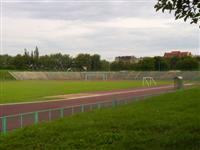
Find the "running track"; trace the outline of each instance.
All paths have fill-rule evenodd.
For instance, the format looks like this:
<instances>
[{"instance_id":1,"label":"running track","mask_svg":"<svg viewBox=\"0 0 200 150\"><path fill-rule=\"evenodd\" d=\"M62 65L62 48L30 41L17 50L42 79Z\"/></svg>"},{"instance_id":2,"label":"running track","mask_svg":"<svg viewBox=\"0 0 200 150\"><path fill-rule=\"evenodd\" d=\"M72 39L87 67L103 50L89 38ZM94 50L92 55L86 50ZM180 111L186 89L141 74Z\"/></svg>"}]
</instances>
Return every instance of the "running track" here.
<instances>
[{"instance_id":1,"label":"running track","mask_svg":"<svg viewBox=\"0 0 200 150\"><path fill-rule=\"evenodd\" d=\"M145 97L143 96L158 94L166 92L173 91L174 89L173 85L163 85L163 86L144 88L131 89L123 90L116 90L104 92L94 92L87 96L82 96L76 97L60 100L54 100L39 102L16 103L10 104L0 104L0 117L3 116L11 115L29 112L32 112L46 109L66 107L79 105L83 104L94 103L105 101L111 101L114 99L119 100L124 99L128 99L136 97Z\"/></svg>"}]
</instances>

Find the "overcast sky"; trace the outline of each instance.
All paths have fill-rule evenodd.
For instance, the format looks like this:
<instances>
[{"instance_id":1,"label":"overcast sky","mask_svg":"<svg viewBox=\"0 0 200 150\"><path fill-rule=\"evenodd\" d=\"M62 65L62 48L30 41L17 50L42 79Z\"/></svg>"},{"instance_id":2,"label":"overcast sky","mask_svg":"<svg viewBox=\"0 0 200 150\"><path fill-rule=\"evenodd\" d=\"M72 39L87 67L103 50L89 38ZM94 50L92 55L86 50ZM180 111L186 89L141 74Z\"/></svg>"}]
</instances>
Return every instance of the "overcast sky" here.
<instances>
[{"instance_id":1,"label":"overcast sky","mask_svg":"<svg viewBox=\"0 0 200 150\"><path fill-rule=\"evenodd\" d=\"M191 25L182 21L175 21L173 14L155 12L154 6L157 0L73 0L34 0L4 0L1 4L2 11L1 16L2 16L1 20L2 28L1 32L2 38L1 46L2 46L1 54L7 53L11 55L15 55L23 52L25 47L29 50L34 50L35 46L38 46L41 55L61 52L61 53L75 56L79 53L97 53L107 60L113 60L115 56L123 55L148 56L163 55L165 51L177 50L190 51L194 54L200 54L200 31L197 25Z\"/></svg>"}]
</instances>

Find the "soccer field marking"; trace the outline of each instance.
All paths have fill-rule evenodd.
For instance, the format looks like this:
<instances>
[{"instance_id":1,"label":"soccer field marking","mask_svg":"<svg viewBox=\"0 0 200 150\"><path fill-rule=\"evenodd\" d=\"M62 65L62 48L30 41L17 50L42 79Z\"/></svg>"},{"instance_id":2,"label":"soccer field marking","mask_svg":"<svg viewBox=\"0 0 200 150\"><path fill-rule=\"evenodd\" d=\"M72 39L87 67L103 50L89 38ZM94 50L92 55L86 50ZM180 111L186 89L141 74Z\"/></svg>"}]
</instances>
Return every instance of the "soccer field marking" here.
<instances>
[{"instance_id":1,"label":"soccer field marking","mask_svg":"<svg viewBox=\"0 0 200 150\"><path fill-rule=\"evenodd\" d=\"M91 92L91 95L83 96L72 97L70 98L61 99L41 101L26 102L10 103L4 104L0 104L0 106L16 105L25 104L29 104L42 103L55 102L62 101L71 100L85 98L97 97L106 96L120 94L134 93L138 92L142 92L151 90L162 89L172 88L174 86L172 85L166 85L164 86L154 87L139 89L135 89L129 90L131 89L124 91L116 91L108 92L97 94L92 94Z\"/></svg>"}]
</instances>

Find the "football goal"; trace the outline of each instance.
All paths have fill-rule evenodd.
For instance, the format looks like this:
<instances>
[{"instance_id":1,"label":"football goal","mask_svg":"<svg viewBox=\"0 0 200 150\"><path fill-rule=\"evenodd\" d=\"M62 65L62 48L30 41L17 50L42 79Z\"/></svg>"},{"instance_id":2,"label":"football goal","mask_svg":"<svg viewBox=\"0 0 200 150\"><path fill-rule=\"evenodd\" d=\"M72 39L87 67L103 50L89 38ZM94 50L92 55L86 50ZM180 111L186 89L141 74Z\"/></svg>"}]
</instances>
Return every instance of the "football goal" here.
<instances>
[{"instance_id":1,"label":"football goal","mask_svg":"<svg viewBox=\"0 0 200 150\"><path fill-rule=\"evenodd\" d=\"M86 73L85 74L85 80L107 80L108 78L106 73L94 72L88 72Z\"/></svg>"},{"instance_id":2,"label":"football goal","mask_svg":"<svg viewBox=\"0 0 200 150\"><path fill-rule=\"evenodd\" d=\"M145 85L150 86L157 85L157 84L153 77L143 77L143 79L142 83L144 87Z\"/></svg>"}]
</instances>

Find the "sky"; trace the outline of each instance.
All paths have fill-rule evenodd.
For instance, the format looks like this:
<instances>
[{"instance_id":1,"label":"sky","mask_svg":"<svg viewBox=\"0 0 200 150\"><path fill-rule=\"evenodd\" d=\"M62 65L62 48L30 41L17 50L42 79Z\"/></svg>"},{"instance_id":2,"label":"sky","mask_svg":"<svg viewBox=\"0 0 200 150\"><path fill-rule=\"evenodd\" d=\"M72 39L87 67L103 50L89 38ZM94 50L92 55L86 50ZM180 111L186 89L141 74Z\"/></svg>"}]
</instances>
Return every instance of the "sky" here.
<instances>
[{"instance_id":1,"label":"sky","mask_svg":"<svg viewBox=\"0 0 200 150\"><path fill-rule=\"evenodd\" d=\"M188 22L185 22L181 20L175 20L173 14L158 12L155 11L154 6L156 4L156 0L33 0L1 0L1 54L15 55L24 52L24 48L30 50L34 50L36 45L38 46L41 55L56 53L68 54L72 56L75 56L80 53L100 54L104 59L112 61L116 56L133 55L137 57L152 56L162 56L166 52L173 50L190 51L195 55L200 55L200 31L197 25L192 25Z\"/></svg>"}]
</instances>

